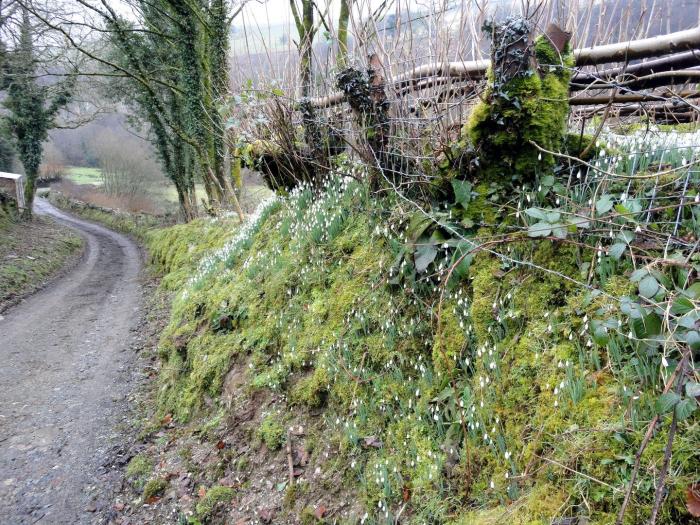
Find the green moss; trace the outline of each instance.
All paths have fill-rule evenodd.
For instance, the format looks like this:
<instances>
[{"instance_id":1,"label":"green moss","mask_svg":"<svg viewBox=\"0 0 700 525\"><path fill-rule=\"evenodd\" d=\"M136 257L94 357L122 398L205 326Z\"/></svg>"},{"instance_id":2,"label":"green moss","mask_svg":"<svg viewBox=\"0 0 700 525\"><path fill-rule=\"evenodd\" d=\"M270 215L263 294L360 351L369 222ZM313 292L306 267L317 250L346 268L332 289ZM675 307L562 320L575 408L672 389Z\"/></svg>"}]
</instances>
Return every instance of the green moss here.
<instances>
[{"instance_id":1,"label":"green moss","mask_svg":"<svg viewBox=\"0 0 700 525\"><path fill-rule=\"evenodd\" d=\"M332 449L338 453L324 460L324 472L342 472L342 489L363 505L373 520L393 520L409 494L408 523L445 523L459 515L467 523L486 523L504 513L515 523L546 523L565 514L559 508L566 497L571 508L590 508L590 523L605 523L620 501L612 487L623 487L630 468L626 458L635 453L653 411L655 392L637 381L630 358L646 359L625 337L620 337L622 369L608 362L608 349L590 345L586 316L615 305L608 295L594 296L572 282L595 253L571 243L527 239L507 244L508 255L521 264L478 251L464 280L444 291L439 334L435 332L442 286L417 282L388 286L387 270L396 256L396 241L375 232L409 222L390 201L370 199L362 192L294 195L266 219L237 256L216 258L198 246L197 228L202 230L201 244L230 235L231 224L206 221L176 231L159 249L163 267L185 279L162 343L161 408L186 420L204 410L209 415L226 413L218 402L228 370L245 362L246 379L237 395L268 389L277 401L273 413L264 418L257 436L274 450L284 443L284 423L296 417L301 406L322 408L312 438L319 441L314 454ZM673 508L682 496L680 488L688 482L698 440L683 432L674 451ZM497 219L488 183L475 185L477 196L469 204L475 219L486 222ZM652 476L643 473L637 496L640 510L630 510L630 523L643 522L653 500ZM596 285L615 297L628 295L631 286L621 266ZM651 441L644 465L650 465L663 449L663 431ZM235 319L226 331L217 330L212 320L223 314ZM334 477L309 480L309 494L321 489ZM210 262L208 271L199 273L187 254ZM476 232L478 239L494 236L493 226ZM644 393L635 401L624 391ZM401 219L387 218L387 209ZM666 522L683 523L674 516Z\"/></svg>"},{"instance_id":2,"label":"green moss","mask_svg":"<svg viewBox=\"0 0 700 525\"><path fill-rule=\"evenodd\" d=\"M168 485L168 481L162 478L157 478L148 481L145 485L143 490L142 497L145 502L152 498L160 495L167 489Z\"/></svg>"},{"instance_id":3,"label":"green moss","mask_svg":"<svg viewBox=\"0 0 700 525\"><path fill-rule=\"evenodd\" d=\"M292 403L301 404L313 408L320 407L324 402L327 396L330 379L326 369L322 368L316 368L312 374L300 380L291 391L291 399Z\"/></svg>"},{"instance_id":4,"label":"green moss","mask_svg":"<svg viewBox=\"0 0 700 525\"><path fill-rule=\"evenodd\" d=\"M285 428L279 423L279 415L271 414L264 418L258 431L258 434L260 438L270 450L277 450L283 445L286 439Z\"/></svg>"},{"instance_id":5,"label":"green moss","mask_svg":"<svg viewBox=\"0 0 700 525\"><path fill-rule=\"evenodd\" d=\"M134 484L138 487L143 486L146 480L150 475L153 469L153 462L149 457L143 454L139 454L132 458L127 466L126 473L127 477L131 479Z\"/></svg>"},{"instance_id":6,"label":"green moss","mask_svg":"<svg viewBox=\"0 0 700 525\"><path fill-rule=\"evenodd\" d=\"M532 142L549 151L561 151L565 141L566 125L569 110L568 92L573 56L569 47L560 56L546 38L542 36L535 39L535 53L539 61L539 71L517 76L497 88L491 83L486 98L475 107L463 131L467 141L476 147L480 162L479 178L486 182L519 183L533 181L537 174L554 167L555 159L552 155L540 152Z\"/></svg>"},{"instance_id":7,"label":"green moss","mask_svg":"<svg viewBox=\"0 0 700 525\"><path fill-rule=\"evenodd\" d=\"M234 491L232 488L220 486L211 486L197 504L195 508L195 514L198 519L205 521L212 517L218 505L230 502L234 495Z\"/></svg>"}]
</instances>

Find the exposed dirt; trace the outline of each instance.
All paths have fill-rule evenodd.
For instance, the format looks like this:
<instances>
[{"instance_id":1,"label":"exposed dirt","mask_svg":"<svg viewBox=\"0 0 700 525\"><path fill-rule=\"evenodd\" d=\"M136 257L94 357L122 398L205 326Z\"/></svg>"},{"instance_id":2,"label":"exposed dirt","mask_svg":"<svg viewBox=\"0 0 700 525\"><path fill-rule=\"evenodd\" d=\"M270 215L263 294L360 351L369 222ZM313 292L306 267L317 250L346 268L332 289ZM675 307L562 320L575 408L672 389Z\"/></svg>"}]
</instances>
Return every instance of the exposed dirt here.
<instances>
[{"instance_id":1,"label":"exposed dirt","mask_svg":"<svg viewBox=\"0 0 700 525\"><path fill-rule=\"evenodd\" d=\"M0 494L0 522L11 524L84 524L106 522L126 458L123 452L126 431L129 427L128 395L142 376L137 353L141 343L143 281L141 276L142 258L138 248L131 240L105 228L67 216L39 198L36 210L78 231L86 240L86 253L76 267L61 279L7 312L0 319Z\"/></svg>"}]
</instances>

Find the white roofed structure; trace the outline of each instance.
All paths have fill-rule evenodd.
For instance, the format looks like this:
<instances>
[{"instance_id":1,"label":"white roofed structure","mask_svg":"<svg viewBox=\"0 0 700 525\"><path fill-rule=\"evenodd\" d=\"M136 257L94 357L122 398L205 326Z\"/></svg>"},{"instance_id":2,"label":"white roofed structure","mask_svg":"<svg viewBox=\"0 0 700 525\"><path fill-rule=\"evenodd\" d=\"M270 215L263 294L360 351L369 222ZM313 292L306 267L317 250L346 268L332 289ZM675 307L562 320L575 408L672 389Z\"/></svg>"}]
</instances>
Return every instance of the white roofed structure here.
<instances>
[{"instance_id":1,"label":"white roofed structure","mask_svg":"<svg viewBox=\"0 0 700 525\"><path fill-rule=\"evenodd\" d=\"M0 172L0 190L4 190L8 193L15 196L17 201L17 205L19 209L25 208L24 187L24 175L13 173Z\"/></svg>"}]
</instances>

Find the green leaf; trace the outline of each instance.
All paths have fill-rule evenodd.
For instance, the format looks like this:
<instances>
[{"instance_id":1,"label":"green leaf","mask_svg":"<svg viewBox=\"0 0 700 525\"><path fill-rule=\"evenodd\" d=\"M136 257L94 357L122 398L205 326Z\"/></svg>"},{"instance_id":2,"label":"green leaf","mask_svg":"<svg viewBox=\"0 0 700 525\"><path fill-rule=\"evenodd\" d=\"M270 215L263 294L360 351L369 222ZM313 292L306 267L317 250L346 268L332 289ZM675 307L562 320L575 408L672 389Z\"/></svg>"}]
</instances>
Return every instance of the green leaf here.
<instances>
[{"instance_id":1,"label":"green leaf","mask_svg":"<svg viewBox=\"0 0 700 525\"><path fill-rule=\"evenodd\" d=\"M555 184L555 180L554 176L550 175L546 175L548 176L543 177L541 181L542 186L549 187L553 186Z\"/></svg>"},{"instance_id":2,"label":"green leaf","mask_svg":"<svg viewBox=\"0 0 700 525\"><path fill-rule=\"evenodd\" d=\"M625 243L628 244L632 242L634 240L635 236L634 232L633 232L629 230L621 230L616 237Z\"/></svg>"},{"instance_id":3,"label":"green leaf","mask_svg":"<svg viewBox=\"0 0 700 525\"><path fill-rule=\"evenodd\" d=\"M554 236L560 239L565 239L567 235L567 229L566 225L559 223L553 223L555 224L551 224L552 232Z\"/></svg>"},{"instance_id":4,"label":"green leaf","mask_svg":"<svg viewBox=\"0 0 700 525\"><path fill-rule=\"evenodd\" d=\"M418 246L414 255L414 262L416 271L420 273L426 270L429 265L435 260L437 254L437 250L434 245L428 244L424 244Z\"/></svg>"},{"instance_id":5,"label":"green leaf","mask_svg":"<svg viewBox=\"0 0 700 525\"><path fill-rule=\"evenodd\" d=\"M692 330L685 333L683 339L683 340L688 344L691 350L695 351L700 350L700 332Z\"/></svg>"},{"instance_id":6,"label":"green leaf","mask_svg":"<svg viewBox=\"0 0 700 525\"><path fill-rule=\"evenodd\" d=\"M609 336L607 331L604 326L600 325L594 329L593 335L593 339L595 343L601 346L605 346L609 341Z\"/></svg>"},{"instance_id":7,"label":"green leaf","mask_svg":"<svg viewBox=\"0 0 700 525\"><path fill-rule=\"evenodd\" d=\"M528 216L529 216L542 221L546 221L547 219L547 213L546 211L539 208L529 208L524 211Z\"/></svg>"},{"instance_id":8,"label":"green leaf","mask_svg":"<svg viewBox=\"0 0 700 525\"><path fill-rule=\"evenodd\" d=\"M614 259L619 260L624 253L626 248L626 244L622 243L618 243L611 245L608 251L609 256L613 257Z\"/></svg>"},{"instance_id":9,"label":"green leaf","mask_svg":"<svg viewBox=\"0 0 700 525\"><path fill-rule=\"evenodd\" d=\"M695 309L691 300L682 296L676 298L673 303L671 307L671 312L676 315L683 315Z\"/></svg>"},{"instance_id":10,"label":"green leaf","mask_svg":"<svg viewBox=\"0 0 700 525\"><path fill-rule=\"evenodd\" d=\"M546 214L546 221L551 223L555 223L559 221L561 216L561 214L557 211L548 211Z\"/></svg>"},{"instance_id":11,"label":"green leaf","mask_svg":"<svg viewBox=\"0 0 700 525\"><path fill-rule=\"evenodd\" d=\"M694 330L698 321L700 318L700 311L694 310L685 314L681 317L677 321L679 325L689 330Z\"/></svg>"},{"instance_id":12,"label":"green leaf","mask_svg":"<svg viewBox=\"0 0 700 525\"><path fill-rule=\"evenodd\" d=\"M691 399L684 399L675 405L675 410L676 416L678 421L682 421L686 419L695 411L696 407L696 401Z\"/></svg>"},{"instance_id":13,"label":"green leaf","mask_svg":"<svg viewBox=\"0 0 700 525\"><path fill-rule=\"evenodd\" d=\"M679 395L674 392L668 392L658 397L655 403L655 409L658 414L662 415L667 413L671 411L674 407L681 399Z\"/></svg>"},{"instance_id":14,"label":"green leaf","mask_svg":"<svg viewBox=\"0 0 700 525\"><path fill-rule=\"evenodd\" d=\"M528 236L533 237L545 237L551 234L552 229L550 224L545 222L539 222L530 226L528 229Z\"/></svg>"},{"instance_id":15,"label":"green leaf","mask_svg":"<svg viewBox=\"0 0 700 525\"><path fill-rule=\"evenodd\" d=\"M685 386L686 396L693 398L700 397L700 383L692 381L688 381Z\"/></svg>"},{"instance_id":16,"label":"green leaf","mask_svg":"<svg viewBox=\"0 0 700 525\"><path fill-rule=\"evenodd\" d=\"M452 258L451 265L455 265L459 261L453 272L458 278L463 279L468 276L469 270L475 254L468 254L469 250L474 246L465 242L460 242L455 251Z\"/></svg>"},{"instance_id":17,"label":"green leaf","mask_svg":"<svg viewBox=\"0 0 700 525\"><path fill-rule=\"evenodd\" d=\"M636 270L631 274L630 279L631 282L638 282L642 280L643 278L649 274L649 271L645 268L641 268Z\"/></svg>"},{"instance_id":18,"label":"green leaf","mask_svg":"<svg viewBox=\"0 0 700 525\"><path fill-rule=\"evenodd\" d=\"M472 183L465 181L456 179L452 179L451 183L455 194L455 201L460 204L466 209L471 199Z\"/></svg>"},{"instance_id":19,"label":"green leaf","mask_svg":"<svg viewBox=\"0 0 700 525\"><path fill-rule=\"evenodd\" d=\"M586 229L590 227L590 222L588 218L575 216L568 219L569 223L577 228L582 229Z\"/></svg>"},{"instance_id":20,"label":"green leaf","mask_svg":"<svg viewBox=\"0 0 700 525\"><path fill-rule=\"evenodd\" d=\"M647 339L661 333L661 317L653 313L642 317L632 319L632 327L635 335L640 339Z\"/></svg>"},{"instance_id":21,"label":"green leaf","mask_svg":"<svg viewBox=\"0 0 700 525\"><path fill-rule=\"evenodd\" d=\"M700 298L700 281L694 283L684 291L687 295L693 299L697 299Z\"/></svg>"},{"instance_id":22,"label":"green leaf","mask_svg":"<svg viewBox=\"0 0 700 525\"><path fill-rule=\"evenodd\" d=\"M612 199L613 199L611 195L607 194L601 197L595 204L596 210L598 214L602 214L606 213L612 209L614 204Z\"/></svg>"},{"instance_id":23,"label":"green leaf","mask_svg":"<svg viewBox=\"0 0 700 525\"><path fill-rule=\"evenodd\" d=\"M648 299L653 298L659 290L659 284L655 278L650 275L648 275L639 282L639 291L640 295Z\"/></svg>"}]
</instances>

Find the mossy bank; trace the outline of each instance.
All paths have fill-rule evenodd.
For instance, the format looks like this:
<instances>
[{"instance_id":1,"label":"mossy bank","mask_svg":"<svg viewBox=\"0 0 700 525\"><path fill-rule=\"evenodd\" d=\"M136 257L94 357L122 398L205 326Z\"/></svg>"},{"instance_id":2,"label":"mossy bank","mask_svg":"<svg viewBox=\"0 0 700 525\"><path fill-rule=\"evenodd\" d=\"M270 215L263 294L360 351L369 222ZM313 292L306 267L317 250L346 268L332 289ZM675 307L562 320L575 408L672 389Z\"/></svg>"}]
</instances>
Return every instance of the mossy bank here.
<instances>
[{"instance_id":1,"label":"mossy bank","mask_svg":"<svg viewBox=\"0 0 700 525\"><path fill-rule=\"evenodd\" d=\"M590 248L584 230L576 242L529 236L514 226L516 206L492 199L493 217L511 216L502 226L477 224L470 235L469 265L450 271L456 247L451 241L433 240L430 253L413 246L407 233L417 218L397 196L377 200L363 184L338 176L321 191L303 187L263 203L243 227L234 218L206 219L149 234L152 263L164 273L163 287L175 292L172 317L160 343L159 412L181 423L199 421L202 428L234 428L255 420L247 438L262 447L233 490L220 499L235 516L250 493L251 478L267 476L262 465L277 461L285 473L287 461L284 444L303 422L308 463L318 465L316 474L303 473L278 487L288 495L277 511L276 523L296 523L311 511L293 503L308 495L329 493L327 472L332 472L338 499L324 502L336 523L548 524L559 518L581 518L592 524L613 523L628 486L636 454L649 423L659 410L658 397L682 354L647 342L648 336L622 304L641 295L630 258ZM698 477L700 442L697 411L679 417L667 483L668 496L661 509L662 523L687 523L686 490ZM671 414L662 410L661 425L645 449L624 524L642 523L650 515ZM664 289L695 304L699 291L686 267L661 268ZM209 519L208 503L202 502L201 519ZM697 217L691 214L689 228L697 228ZM228 466L216 475L229 476Z\"/></svg>"}]
</instances>

